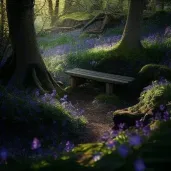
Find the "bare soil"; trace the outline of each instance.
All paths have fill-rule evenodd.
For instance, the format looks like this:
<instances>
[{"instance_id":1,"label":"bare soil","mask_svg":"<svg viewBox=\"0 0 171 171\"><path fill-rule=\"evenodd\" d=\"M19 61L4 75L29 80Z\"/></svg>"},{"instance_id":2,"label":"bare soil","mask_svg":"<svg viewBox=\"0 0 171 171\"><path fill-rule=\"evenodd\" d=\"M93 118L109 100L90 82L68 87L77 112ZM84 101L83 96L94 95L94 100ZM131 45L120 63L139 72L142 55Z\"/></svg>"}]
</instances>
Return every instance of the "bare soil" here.
<instances>
[{"instance_id":1,"label":"bare soil","mask_svg":"<svg viewBox=\"0 0 171 171\"><path fill-rule=\"evenodd\" d=\"M90 88L85 87L87 88L79 88L71 93L69 96L69 100L75 105L82 109L84 109L84 115L88 122L87 125L87 131L78 139L83 143L88 143L95 142L99 141L105 131L110 131L113 126L112 115L113 111L117 108L115 105L100 103L94 101L95 96L98 94L99 94L98 90L96 88L88 87ZM99 93L103 93L104 92L102 92Z\"/></svg>"}]
</instances>

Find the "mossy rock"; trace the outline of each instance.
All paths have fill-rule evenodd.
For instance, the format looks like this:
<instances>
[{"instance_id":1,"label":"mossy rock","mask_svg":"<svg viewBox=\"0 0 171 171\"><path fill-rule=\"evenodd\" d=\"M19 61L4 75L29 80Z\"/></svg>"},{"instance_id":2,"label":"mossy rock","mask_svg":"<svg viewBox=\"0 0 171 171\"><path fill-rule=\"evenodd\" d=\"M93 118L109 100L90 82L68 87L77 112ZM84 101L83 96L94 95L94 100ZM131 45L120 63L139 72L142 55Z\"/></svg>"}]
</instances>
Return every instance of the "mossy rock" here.
<instances>
[{"instance_id":1,"label":"mossy rock","mask_svg":"<svg viewBox=\"0 0 171 171\"><path fill-rule=\"evenodd\" d=\"M143 67L142 68L137 75L137 76L133 82L129 85L132 90L136 93L142 91L143 88L150 84L151 84L152 81L160 79L162 77L163 77L169 81L171 81L171 69L163 65L153 64L148 64Z\"/></svg>"},{"instance_id":2,"label":"mossy rock","mask_svg":"<svg viewBox=\"0 0 171 171\"><path fill-rule=\"evenodd\" d=\"M114 114L113 119L114 124L114 128L118 129L118 125L121 123L125 123L127 127L130 127L135 126L136 120L139 120L145 116L145 114L134 112L130 112L127 107L126 109L118 110L113 113Z\"/></svg>"}]
</instances>

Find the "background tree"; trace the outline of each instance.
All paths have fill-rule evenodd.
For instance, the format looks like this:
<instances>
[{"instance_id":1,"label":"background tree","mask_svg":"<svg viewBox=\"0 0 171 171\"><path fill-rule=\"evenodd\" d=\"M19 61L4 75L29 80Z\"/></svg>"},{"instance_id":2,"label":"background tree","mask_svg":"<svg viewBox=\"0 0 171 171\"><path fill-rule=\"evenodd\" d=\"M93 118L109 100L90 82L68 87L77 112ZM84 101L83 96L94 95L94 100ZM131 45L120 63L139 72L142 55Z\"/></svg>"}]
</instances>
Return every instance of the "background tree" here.
<instances>
[{"instance_id":1,"label":"background tree","mask_svg":"<svg viewBox=\"0 0 171 171\"><path fill-rule=\"evenodd\" d=\"M48 4L49 14L51 22L51 27L53 24L53 4L52 0L48 0Z\"/></svg>"},{"instance_id":2,"label":"background tree","mask_svg":"<svg viewBox=\"0 0 171 171\"><path fill-rule=\"evenodd\" d=\"M142 47L142 45L140 41L141 29L140 24L141 26L141 21L143 13L144 1L145 0L130 0L129 10L127 18L127 20L122 37L118 47L118 49L125 50L135 49L140 50Z\"/></svg>"},{"instance_id":3,"label":"background tree","mask_svg":"<svg viewBox=\"0 0 171 171\"><path fill-rule=\"evenodd\" d=\"M33 9L34 5L32 0L6 0L7 8L6 6L9 27L9 31L13 52L12 56L8 58L5 64L1 67L0 72L0 77L4 85L16 86L19 88L24 88L28 87L35 88L39 88L42 92L51 91L55 88L58 92L62 90L59 85L55 81L47 70L43 60L40 54L36 39L36 35L34 25L34 11Z\"/></svg>"}]
</instances>

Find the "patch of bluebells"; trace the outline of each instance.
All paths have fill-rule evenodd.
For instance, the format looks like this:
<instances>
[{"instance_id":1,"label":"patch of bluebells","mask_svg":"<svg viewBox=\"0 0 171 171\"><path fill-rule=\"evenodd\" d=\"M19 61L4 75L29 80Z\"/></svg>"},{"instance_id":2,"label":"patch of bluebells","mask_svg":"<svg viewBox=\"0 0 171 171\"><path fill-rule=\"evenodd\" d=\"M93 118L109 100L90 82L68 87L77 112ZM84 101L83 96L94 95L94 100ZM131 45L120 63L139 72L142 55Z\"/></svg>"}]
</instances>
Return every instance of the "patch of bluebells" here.
<instances>
[{"instance_id":1,"label":"patch of bluebells","mask_svg":"<svg viewBox=\"0 0 171 171\"><path fill-rule=\"evenodd\" d=\"M84 109L77 108L75 104L75 106L71 103L72 102L68 100L68 96L66 95L64 95L64 97L60 99L60 102L64 109L71 113L73 116L78 117L82 116L84 113Z\"/></svg>"},{"instance_id":2,"label":"patch of bluebells","mask_svg":"<svg viewBox=\"0 0 171 171\"><path fill-rule=\"evenodd\" d=\"M160 77L160 79L152 82L152 84L147 86L144 88L143 89L142 93L143 93L153 88L157 85L166 85L171 84L171 82L170 82L166 79L164 77Z\"/></svg>"},{"instance_id":3,"label":"patch of bluebells","mask_svg":"<svg viewBox=\"0 0 171 171\"><path fill-rule=\"evenodd\" d=\"M36 90L34 94L36 95L34 96L38 99L36 100L40 100L38 101L40 102L53 105L56 104L57 100L56 99L56 94L57 96L56 90L53 90L52 93L45 93L44 95L40 95L40 94L39 90Z\"/></svg>"},{"instance_id":4,"label":"patch of bluebells","mask_svg":"<svg viewBox=\"0 0 171 171\"><path fill-rule=\"evenodd\" d=\"M136 120L134 129L130 129L124 130L125 126L125 124L124 123L120 123L118 127L120 129L116 130L113 130L109 132L105 132L101 139L104 144L105 144L107 148L111 150L116 149L120 156L126 159L134 148L135 147L140 147L143 143L146 138L148 138L152 130L149 124L147 126L144 122L142 117L140 120ZM153 113L153 116L152 121L158 120L162 121L166 121L171 119L170 115L165 105L161 104L158 108L160 110L155 112L157 113ZM137 158L133 163L135 171L145 171L146 167L144 162L143 159L139 158ZM121 142L119 138L117 137L123 136L121 135L126 134L127 137L124 142ZM161 83L161 84L165 83L166 85L167 81L166 82L162 80ZM97 161L95 157L94 161Z\"/></svg>"},{"instance_id":5,"label":"patch of bluebells","mask_svg":"<svg viewBox=\"0 0 171 171\"><path fill-rule=\"evenodd\" d=\"M31 147L30 148L34 153L29 152L29 151L24 144L24 149L20 150L22 151L17 150L16 152L16 147L18 150L18 147L22 148L23 147L23 143L24 141L28 141L26 137L22 143L21 141L17 141L16 144L7 143L5 144L8 150L4 149L6 148L0 149L0 164L6 164L7 162L8 157L16 157L16 155L21 156L27 156L33 158L40 156L39 157L47 155L52 156L54 156L54 160L55 159L63 152L67 152L71 151L74 147L74 144L71 142L62 140L60 144L58 146L57 141L57 140L54 136L49 133L49 137L44 133L44 139L40 140L39 138L35 137L33 139L31 143ZM31 108L35 108L34 109L39 106L39 102L47 103L48 104L52 104L56 103L56 90L53 90L52 93L47 93L41 96L39 91L37 89L34 93L35 98L36 96L37 101L30 95L17 89L9 89L11 90L7 93L13 93L13 96L10 96L13 104L17 105L16 103L18 99L18 97L22 97L22 100L27 102L22 105L22 109L24 107L26 107L26 109L31 111L29 112L33 114L34 114L35 111L40 112L39 108L33 111L29 109ZM51 146L56 148L55 150L51 150L43 149L43 144L47 138L48 141L51 135L52 136L54 137L53 144L56 144ZM17 118L22 121L27 121L27 117L24 115L22 110L21 114L21 118L20 115L16 115ZM6 107L5 103L1 103L1 110L4 106L4 110L6 110L7 105ZM40 128L41 131L41 129L45 132L46 128L43 124ZM66 127L66 122L64 119L62 127ZM6 92L1 94L1 97L5 97ZM63 101L64 103L66 100L67 96L64 96ZM16 138L14 135L13 141L17 140L17 136ZM53 125L56 125L56 122L54 120ZM1 123L1 128L3 128L3 126ZM5 116L1 116L5 119ZM30 130L27 131L30 133ZM3 112L4 114L7 112ZM53 126L53 128L57 128L55 127ZM3 101L2 101L0 102L5 102ZM30 105L30 107L27 106ZM14 145L13 146L13 147L10 146Z\"/></svg>"}]
</instances>

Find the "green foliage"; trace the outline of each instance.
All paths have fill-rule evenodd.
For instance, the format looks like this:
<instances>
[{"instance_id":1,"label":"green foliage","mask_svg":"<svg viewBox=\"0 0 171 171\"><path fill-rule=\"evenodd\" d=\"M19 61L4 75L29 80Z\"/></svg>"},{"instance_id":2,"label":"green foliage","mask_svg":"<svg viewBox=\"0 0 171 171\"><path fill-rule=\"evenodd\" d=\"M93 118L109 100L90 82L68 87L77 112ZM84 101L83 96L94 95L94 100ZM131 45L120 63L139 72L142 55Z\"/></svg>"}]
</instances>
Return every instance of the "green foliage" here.
<instances>
[{"instance_id":1,"label":"green foliage","mask_svg":"<svg viewBox=\"0 0 171 171\"><path fill-rule=\"evenodd\" d=\"M148 64L144 66L143 66L139 72L138 73L136 78L130 85L130 87L135 93L140 92L141 92L144 87L150 84L151 84L152 81L160 79L160 77L163 77L168 80L171 80L171 69L163 65L153 64Z\"/></svg>"},{"instance_id":2,"label":"green foliage","mask_svg":"<svg viewBox=\"0 0 171 171\"><path fill-rule=\"evenodd\" d=\"M171 23L170 19L171 15L171 13L169 12L163 11L159 11L155 13L153 13L147 18L149 19L145 21L144 24L145 25L151 24L156 25L159 27L167 25L170 25Z\"/></svg>"},{"instance_id":3,"label":"green foliage","mask_svg":"<svg viewBox=\"0 0 171 171\"><path fill-rule=\"evenodd\" d=\"M157 84L155 80L152 85L147 90L142 92L139 99L140 101L139 103L129 108L129 109L131 112L135 112L146 113L148 110L153 109L161 104L166 104L171 101L171 85L170 83L166 84Z\"/></svg>"},{"instance_id":4,"label":"green foliage","mask_svg":"<svg viewBox=\"0 0 171 171\"><path fill-rule=\"evenodd\" d=\"M170 151L171 143L170 136L169 136L171 132L171 121L163 122L158 121L158 123L155 123L157 126L153 133L150 137L148 141L140 148L139 155L141 155L143 157L147 167L149 167L153 166L154 171L167 170L168 167L170 167L171 158L170 157L171 149Z\"/></svg>"},{"instance_id":5,"label":"green foliage","mask_svg":"<svg viewBox=\"0 0 171 171\"><path fill-rule=\"evenodd\" d=\"M95 100L102 103L110 104L119 105L121 102L118 96L115 95L111 95L101 94L97 96L96 95Z\"/></svg>"},{"instance_id":6,"label":"green foliage","mask_svg":"<svg viewBox=\"0 0 171 171\"><path fill-rule=\"evenodd\" d=\"M9 130L12 129L14 133L13 126L15 125L19 126L21 131L25 136L24 129L31 128L34 133L35 133L33 129L38 130L38 129L42 123L46 126L50 128L53 124L54 120L56 122L58 126L58 130L57 131L59 135L59 138L62 134L63 126L62 126L64 121L68 122L67 123L67 130L69 133L70 137L80 134L81 130L83 131L85 124L84 120L83 119L75 118L72 116L66 111L65 111L57 100L53 105L39 101L32 96L29 95L25 92L19 91L15 93L8 91L5 88L1 87L0 88L1 95L0 100L0 105L2 113L1 116L2 118L5 113L5 118L4 122L8 125ZM27 127L23 129L23 124ZM34 135L27 135L32 137ZM37 134L40 135L40 133Z\"/></svg>"},{"instance_id":7,"label":"green foliage","mask_svg":"<svg viewBox=\"0 0 171 171\"><path fill-rule=\"evenodd\" d=\"M62 17L58 20L61 21L68 19L71 19L79 21L86 20L90 19L92 16L92 14L85 12L74 12L72 13L66 14L62 16L60 16Z\"/></svg>"},{"instance_id":8,"label":"green foliage","mask_svg":"<svg viewBox=\"0 0 171 171\"><path fill-rule=\"evenodd\" d=\"M73 37L71 35L61 34L58 38L49 40L50 39L39 40L38 43L40 47L40 48L45 49L52 48L56 46L65 44L74 43L75 41Z\"/></svg>"},{"instance_id":9,"label":"green foliage","mask_svg":"<svg viewBox=\"0 0 171 171\"><path fill-rule=\"evenodd\" d=\"M140 103L141 103L147 107L148 108L153 108L160 105L161 104L167 104L170 100L171 102L171 84L166 84L162 85L153 83L153 87L150 89L146 91L141 93L140 98Z\"/></svg>"}]
</instances>

